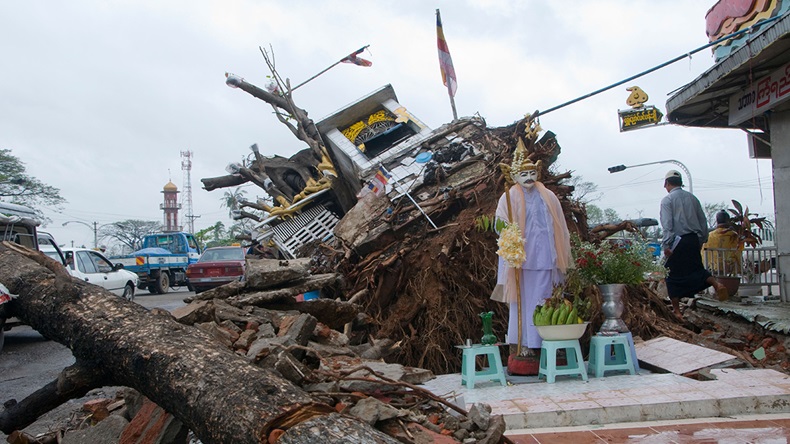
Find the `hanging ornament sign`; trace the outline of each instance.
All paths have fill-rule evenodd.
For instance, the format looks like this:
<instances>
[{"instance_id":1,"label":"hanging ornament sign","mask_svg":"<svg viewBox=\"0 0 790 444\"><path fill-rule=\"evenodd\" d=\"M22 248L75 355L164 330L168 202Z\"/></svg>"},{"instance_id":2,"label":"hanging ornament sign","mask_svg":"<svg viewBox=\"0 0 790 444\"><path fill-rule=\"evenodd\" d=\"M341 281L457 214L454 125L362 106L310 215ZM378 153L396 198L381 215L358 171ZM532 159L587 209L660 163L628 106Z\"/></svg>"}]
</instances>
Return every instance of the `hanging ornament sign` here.
<instances>
[{"instance_id":1,"label":"hanging ornament sign","mask_svg":"<svg viewBox=\"0 0 790 444\"><path fill-rule=\"evenodd\" d=\"M648 95L639 86L633 86L625 89L630 93L625 103L632 108L625 110L618 110L619 119L621 132L627 131L640 128L647 126L654 126L660 123L663 118L663 114L655 106L649 105L645 105L648 99Z\"/></svg>"}]
</instances>

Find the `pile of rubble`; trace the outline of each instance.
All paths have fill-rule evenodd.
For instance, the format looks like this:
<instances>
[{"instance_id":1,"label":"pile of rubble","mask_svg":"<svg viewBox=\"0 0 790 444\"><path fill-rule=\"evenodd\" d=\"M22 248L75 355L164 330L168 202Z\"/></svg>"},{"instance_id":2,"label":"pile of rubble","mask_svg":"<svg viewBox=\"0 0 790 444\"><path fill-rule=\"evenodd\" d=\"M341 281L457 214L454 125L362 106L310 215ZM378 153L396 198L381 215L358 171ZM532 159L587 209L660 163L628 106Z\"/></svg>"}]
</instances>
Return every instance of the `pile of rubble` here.
<instances>
[{"instance_id":1,"label":"pile of rubble","mask_svg":"<svg viewBox=\"0 0 790 444\"><path fill-rule=\"evenodd\" d=\"M312 398L313 404L292 420L298 422L340 413L340 422L354 419L364 423L393 440L376 442L426 443L431 442L494 443L510 441L504 437L505 423L501 416L492 416L490 406L477 403L469 410L420 387L420 383L435 378L430 370L383 362L383 358L392 354L399 344L387 339L374 339L365 334L365 327L370 320L355 303L326 298L299 302L297 295L319 288L330 289L337 284L338 276L332 273L311 275L309 258L287 261L249 258L245 280L220 287L197 295L185 306L170 312L159 309L152 310L153 319L166 317L201 330L200 337L228 349L248 362L292 383ZM164 410L132 389L119 389L118 396L90 400L68 426L64 436L60 430L37 438L18 431L9 437L12 443L97 442L124 442L186 443L189 439L187 427ZM264 439L268 442L294 442L294 429L287 421L267 431ZM221 441L234 442L233 436L226 437Z\"/></svg>"},{"instance_id":2,"label":"pile of rubble","mask_svg":"<svg viewBox=\"0 0 790 444\"><path fill-rule=\"evenodd\" d=\"M175 417L133 389L121 388L114 397L99 396L84 402L59 429L35 436L22 431L12 432L6 440L11 444L73 444L117 442L127 444L200 444L200 440ZM396 407L398 399L392 395L364 396L362 392L355 392L349 395L359 400L338 404L338 410L367 422L401 443L432 443L439 442L486 443L511 442L502 435L506 426L501 416L492 416L490 407L484 404L476 404L466 413L453 410L449 412L438 409L408 410L402 407ZM274 444L281 435L275 432L271 434L267 442ZM383 403L382 398L390 403Z\"/></svg>"},{"instance_id":3,"label":"pile of rubble","mask_svg":"<svg viewBox=\"0 0 790 444\"><path fill-rule=\"evenodd\" d=\"M434 442L438 433L446 442L450 437L459 442L494 443L504 439L505 423L500 416L490 417L490 406L476 405L468 411L417 386L435 376L428 370L382 361L398 349L398 344L388 338L374 339L363 333L370 320L355 303L327 299L299 301L298 294L337 285L338 275L332 274L310 275L310 259L285 261L266 259L249 259L245 280L202 293L192 298L187 306L174 310L172 314L180 323L191 325L211 334L218 341L253 364L270 370L298 385L321 402L332 406L340 413L357 417L402 442ZM358 340L352 342L343 330Z\"/></svg>"}]
</instances>

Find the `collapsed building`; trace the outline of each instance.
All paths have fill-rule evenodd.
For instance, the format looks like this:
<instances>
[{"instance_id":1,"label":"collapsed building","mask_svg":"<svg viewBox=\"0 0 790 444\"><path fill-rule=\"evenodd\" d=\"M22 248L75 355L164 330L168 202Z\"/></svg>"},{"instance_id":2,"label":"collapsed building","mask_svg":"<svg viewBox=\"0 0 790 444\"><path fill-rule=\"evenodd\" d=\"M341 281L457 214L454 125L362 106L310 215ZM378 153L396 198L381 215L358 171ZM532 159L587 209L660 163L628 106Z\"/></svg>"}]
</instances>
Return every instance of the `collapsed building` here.
<instances>
[{"instance_id":1,"label":"collapsed building","mask_svg":"<svg viewBox=\"0 0 790 444\"><path fill-rule=\"evenodd\" d=\"M463 187L481 175L490 173L484 164L510 150L502 142L515 142L516 124L501 129L509 140L490 144L490 135L484 144L472 141L487 130L485 121L479 117L464 117L435 129L430 128L399 102L392 85L386 85L315 123L306 118L299 126L312 128L316 133L307 135L311 142L320 144L298 152L287 159L278 155L267 157L260 154L256 144L251 147L255 156L244 165L234 163L227 168L231 175L201 179L207 191L253 182L265 191L277 205L270 205L263 201L254 202L242 201L240 206L264 211L263 218L245 211L238 212L237 218L251 218L257 222L253 236L258 241L271 241L288 257L294 257L299 247L315 240L325 241L333 237L333 229L370 189L381 188L395 206L402 200L412 205L410 214L399 217L401 223L408 219L423 217L432 228L438 228L425 211L426 200ZM570 173L555 175L548 172L561 151L554 135L550 130L538 142L539 151L531 154L532 160L543 159L549 176L542 180L553 184L556 194L567 202L574 187L560 184L562 180L571 178ZM252 85L237 76L229 75L227 83L269 103L276 109L282 104L272 102L276 96ZM587 237L586 216L580 208L564 205L575 227ZM294 133L302 140L305 132Z\"/></svg>"},{"instance_id":2,"label":"collapsed building","mask_svg":"<svg viewBox=\"0 0 790 444\"><path fill-rule=\"evenodd\" d=\"M265 157L256 152L255 160L248 165L235 166L231 176L202 179L206 190L236 185L255 180L249 172L254 172L263 188L279 206L270 206L263 202L242 202L241 206L265 211L263 219L243 210L238 216L256 219L254 238L261 242L271 241L286 258L294 258L300 247L313 241L326 241L334 236L333 231L342 217L357 204L357 197L372 191L375 196L384 191L394 203L406 198L414 205L417 212L436 228L431 218L422 213L418 200L424 201L429 195L419 191L423 184L434 184L443 179L444 193L478 173L484 173L480 165L455 178L448 177L448 170L457 173L452 166L465 159L486 154L464 137L471 131L480 130L486 124L481 118L465 118L432 130L399 102L392 85L385 86L333 113L315 124L327 152L320 161L306 149L287 159L277 156Z\"/></svg>"}]
</instances>

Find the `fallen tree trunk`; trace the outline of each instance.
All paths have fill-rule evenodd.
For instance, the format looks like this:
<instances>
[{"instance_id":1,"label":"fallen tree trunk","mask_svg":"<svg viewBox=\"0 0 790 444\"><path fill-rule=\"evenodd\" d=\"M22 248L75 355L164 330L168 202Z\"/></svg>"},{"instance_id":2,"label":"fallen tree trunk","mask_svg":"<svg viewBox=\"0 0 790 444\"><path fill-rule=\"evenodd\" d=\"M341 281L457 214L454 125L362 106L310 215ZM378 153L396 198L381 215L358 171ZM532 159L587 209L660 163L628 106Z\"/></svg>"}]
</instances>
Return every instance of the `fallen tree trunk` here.
<instances>
[{"instance_id":1,"label":"fallen tree trunk","mask_svg":"<svg viewBox=\"0 0 790 444\"><path fill-rule=\"evenodd\" d=\"M210 336L193 327L180 324L171 317L152 314L139 305L119 298L100 288L70 277L60 265L38 252L4 242L0 246L0 282L19 297L8 304L10 314L20 318L44 336L68 346L80 364L95 369L97 376L109 384L133 387L188 426L204 444L224 442L245 443L266 442L270 433L301 433L302 423L309 420L310 427L327 428L325 436L335 438L335 442L346 442L353 436L371 437L371 442L397 442L361 421L339 420L332 407L316 401L300 388L266 370L252 365L231 351L216 344Z\"/></svg>"}]
</instances>

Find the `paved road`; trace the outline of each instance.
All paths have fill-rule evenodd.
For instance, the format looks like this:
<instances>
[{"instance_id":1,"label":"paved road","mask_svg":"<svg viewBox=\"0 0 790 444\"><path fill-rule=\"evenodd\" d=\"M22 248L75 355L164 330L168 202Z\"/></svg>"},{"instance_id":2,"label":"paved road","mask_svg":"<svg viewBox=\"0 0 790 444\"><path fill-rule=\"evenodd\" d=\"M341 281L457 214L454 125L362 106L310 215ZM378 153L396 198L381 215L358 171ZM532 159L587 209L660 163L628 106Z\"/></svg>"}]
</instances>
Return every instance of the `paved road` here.
<instances>
[{"instance_id":1,"label":"paved road","mask_svg":"<svg viewBox=\"0 0 790 444\"><path fill-rule=\"evenodd\" d=\"M68 348L56 342L45 339L41 334L27 326L20 326L5 332L5 344L0 356L0 404L11 399L21 400L46 384L54 380L63 368L74 363L75 359ZM184 305L183 298L195 295L184 288L177 291L172 290L165 295L152 295L145 291L141 291L135 298L135 302L147 308L160 308L171 310ZM0 432L0 442L5 442L6 436Z\"/></svg>"},{"instance_id":2,"label":"paved road","mask_svg":"<svg viewBox=\"0 0 790 444\"><path fill-rule=\"evenodd\" d=\"M154 295L150 294L146 291L140 291L140 294L135 295L135 302L149 309L154 308L162 308L171 311L176 308L186 305L183 301L183 299L189 296L194 296L194 292L190 292L186 290L186 287L181 287L177 289L171 289L171 291L163 295Z\"/></svg>"}]
</instances>

